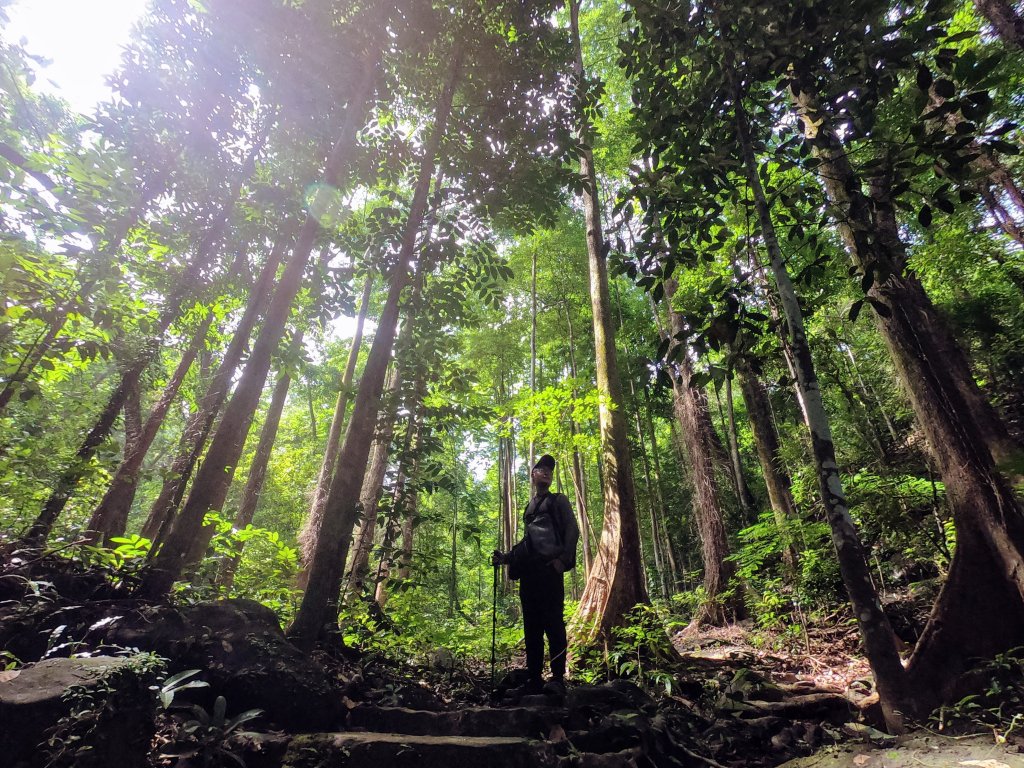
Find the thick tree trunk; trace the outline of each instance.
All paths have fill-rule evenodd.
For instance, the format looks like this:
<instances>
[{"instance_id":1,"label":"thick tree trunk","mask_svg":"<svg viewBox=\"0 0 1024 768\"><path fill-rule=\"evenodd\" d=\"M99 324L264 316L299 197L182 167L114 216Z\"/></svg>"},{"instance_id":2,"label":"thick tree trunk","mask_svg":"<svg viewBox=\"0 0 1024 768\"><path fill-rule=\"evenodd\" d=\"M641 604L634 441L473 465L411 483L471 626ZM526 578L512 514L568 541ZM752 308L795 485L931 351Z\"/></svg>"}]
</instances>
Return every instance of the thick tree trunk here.
<instances>
[{"instance_id":1,"label":"thick tree trunk","mask_svg":"<svg viewBox=\"0 0 1024 768\"><path fill-rule=\"evenodd\" d=\"M299 536L299 541L303 565L309 563L312 555L313 537L312 532L318 529L329 489L337 456L341 446L342 432L345 422L347 405L362 342L363 332L373 285L373 277L370 273L366 277L357 318L355 331L335 406L324 455L319 472L310 513L305 522ZM306 571L304 567L300 581L305 582Z\"/></svg>"},{"instance_id":2,"label":"thick tree trunk","mask_svg":"<svg viewBox=\"0 0 1024 768\"><path fill-rule=\"evenodd\" d=\"M782 557L787 575L791 578L796 574L797 562L796 546L787 533L788 521L799 519L799 513L792 495L791 480L783 465L780 453L781 447L777 430L772 419L768 393L761 381L745 362L741 360L736 365L737 379L743 396L756 450L764 478L770 502L783 544Z\"/></svg>"},{"instance_id":3,"label":"thick tree trunk","mask_svg":"<svg viewBox=\"0 0 1024 768\"><path fill-rule=\"evenodd\" d=\"M848 508L840 479L830 425L818 385L797 294L791 280L775 231L770 209L762 186L739 86L733 82L737 130L747 182L754 199L758 221L768 254L786 322L789 346L792 351L797 383L802 394L822 500L831 530L841 574L857 618L867 657L875 679L886 724L893 731L903 731L903 713L908 711L909 700L906 675L896 647L895 637L872 583L864 550Z\"/></svg>"},{"instance_id":4,"label":"thick tree trunk","mask_svg":"<svg viewBox=\"0 0 1024 768\"><path fill-rule=\"evenodd\" d=\"M596 359L596 382L601 398L599 412L603 464L604 520L599 547L573 622L573 634L579 639L593 637L595 633L607 638L636 605L649 602L641 566L640 544L632 466L621 383L619 375L610 302L606 243L603 234L593 154L590 148L592 130L584 118L578 130L582 145L580 153L580 175L583 180L583 196ZM580 88L585 78L579 29L579 0L570 0L571 31L575 57L574 72Z\"/></svg>"},{"instance_id":5,"label":"thick tree trunk","mask_svg":"<svg viewBox=\"0 0 1024 768\"><path fill-rule=\"evenodd\" d=\"M692 365L684 348L678 351L679 358L678 367L673 375L674 409L688 456L693 492L693 509L702 551L704 570L703 584L707 599L692 619L692 625L722 625L728 622L733 614L742 615L742 602L735 598L729 603L722 602L720 595L727 590L736 566L728 559L730 548L725 526L721 493L715 473L713 436L714 428L705 390L691 385ZM665 294L669 317L669 332L674 338L684 332L682 319L671 307L671 299L675 291L674 279L665 282ZM674 341L670 349L670 360L680 342Z\"/></svg>"},{"instance_id":6,"label":"thick tree trunk","mask_svg":"<svg viewBox=\"0 0 1024 768\"><path fill-rule=\"evenodd\" d=\"M165 387L160 398L154 405L138 437L126 451L106 493L92 514L86 534L92 542L102 539L108 542L113 537L124 535L129 512L135 496L142 464L180 388L200 349L205 343L214 316L213 312L208 312Z\"/></svg>"},{"instance_id":7,"label":"thick tree trunk","mask_svg":"<svg viewBox=\"0 0 1024 768\"><path fill-rule=\"evenodd\" d=\"M142 596L158 597L166 593L181 573L190 552L198 548L197 541L200 537L209 540L213 530L204 531L204 520L208 511L221 509L270 366L271 358L281 339L293 301L301 286L303 274L320 229L318 221L310 215L300 231L291 256L280 279L242 375L213 437L205 460L196 474L189 497L175 521L163 545L144 576L139 591ZM345 123L327 161L324 173L325 182L338 188L358 130L363 123L377 73L377 61L369 63L346 114Z\"/></svg>"},{"instance_id":8,"label":"thick tree trunk","mask_svg":"<svg viewBox=\"0 0 1024 768\"><path fill-rule=\"evenodd\" d=\"M159 496L153 505L140 534L153 542L152 554L156 552L165 538L174 515L182 499L193 469L206 443L207 438L228 394L231 382L234 377L257 321L264 315L269 304L278 267L291 237L283 236L275 243L251 291L244 312L226 349L217 370L195 412L191 414L182 433L172 465L164 480Z\"/></svg>"},{"instance_id":9,"label":"thick tree trunk","mask_svg":"<svg viewBox=\"0 0 1024 768\"><path fill-rule=\"evenodd\" d=\"M408 219L385 305L380 316L375 336L358 389L344 443L339 454L320 526L316 533L307 587L295 619L288 631L289 637L302 648L310 649L324 630L328 619L328 606L337 605L345 561L357 512L359 490L367 463L380 395L396 332L401 294L408 281L408 273L418 237L425 217L430 185L441 140L446 132L456 86L461 74L461 53L456 52L436 108L434 128L424 148Z\"/></svg>"},{"instance_id":10,"label":"thick tree trunk","mask_svg":"<svg viewBox=\"0 0 1024 768\"><path fill-rule=\"evenodd\" d=\"M280 422L291 382L291 375L286 372L280 372L275 385L251 464L247 480L233 524L234 530L242 530L252 523L259 504ZM244 550L244 542L239 541L234 544L235 552L222 563L217 580L218 585L225 590L231 589ZM304 331L296 331L290 346L289 358L300 354L303 346Z\"/></svg>"},{"instance_id":11,"label":"thick tree trunk","mask_svg":"<svg viewBox=\"0 0 1024 768\"><path fill-rule=\"evenodd\" d=\"M893 274L898 278L883 291L899 303L898 291L905 291L909 302L919 313L929 336L927 343L937 351L946 371L949 384L957 390L970 418L956 417L964 425L973 422L975 436L986 444L996 465L1013 468L1022 460L1022 450L1009 435L1005 425L976 383L965 353L928 298L918 278L906 270L907 258L905 245L901 239L892 201L888 199L889 179L882 173L872 180L870 198L862 192L862 179L857 175L833 129L822 124L813 140L815 155L820 161L818 172L829 201L838 213L838 227L855 267L862 271L870 270L879 276L868 291L869 297L884 304L886 299L881 295L886 275ZM875 312L876 322L898 367L902 364L895 358L915 355L914 349L904 349L905 342L890 338L890 325L880 312ZM802 92L794 98L799 112L811 119L820 118L813 95ZM918 382L912 379L903 383L907 386L916 386Z\"/></svg>"},{"instance_id":12,"label":"thick tree trunk","mask_svg":"<svg viewBox=\"0 0 1024 768\"><path fill-rule=\"evenodd\" d=\"M1006 429L978 389L963 353L935 310L916 277L904 273L906 258L889 193L890 180L883 175L871 180L869 200L862 192L861 183L834 132L826 126L815 143L821 177L830 201L842 215L840 229L855 265L861 270L872 269L878 276L869 290L877 323L937 464L953 514L958 540L954 564L909 670L919 708L925 708L939 702L931 670L943 664L947 675L954 675L977 657L992 654L994 639L1004 640L1005 627L1024 627L1024 512L994 462L1012 461L1016 446L1005 442ZM992 568L1005 579L1008 588L992 590L990 597L1005 596L1001 609L972 623L973 633L960 643L945 642L957 633L943 630L950 618L974 610L956 603L966 595L990 587ZM811 96L802 92L796 99L803 114L817 115ZM1024 635L1018 633L1014 645L1024 641Z\"/></svg>"},{"instance_id":13,"label":"thick tree trunk","mask_svg":"<svg viewBox=\"0 0 1024 768\"><path fill-rule=\"evenodd\" d=\"M992 26L1000 37L1013 46L1019 49L1024 48L1024 20L1011 3L1007 0L975 0L975 5L979 12Z\"/></svg>"}]
</instances>

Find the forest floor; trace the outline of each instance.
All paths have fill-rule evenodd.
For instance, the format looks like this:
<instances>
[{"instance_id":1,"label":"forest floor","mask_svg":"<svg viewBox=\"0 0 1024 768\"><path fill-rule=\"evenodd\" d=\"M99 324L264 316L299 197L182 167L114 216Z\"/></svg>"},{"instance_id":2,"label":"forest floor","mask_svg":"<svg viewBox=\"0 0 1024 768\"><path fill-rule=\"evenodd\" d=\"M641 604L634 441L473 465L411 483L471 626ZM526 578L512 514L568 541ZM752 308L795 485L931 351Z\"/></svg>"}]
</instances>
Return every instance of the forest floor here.
<instances>
[{"instance_id":1,"label":"forest floor","mask_svg":"<svg viewBox=\"0 0 1024 768\"><path fill-rule=\"evenodd\" d=\"M731 768L941 768L1024 768L1024 728L988 728L980 718L937 732L935 722L898 739L881 733L872 700L869 670L859 653L857 632L842 613L789 633L765 631L748 624L681 632L671 639L676 652L637 658L644 675L605 682L573 680L565 698L505 696L516 680L505 678L494 693L487 661L456 658L444 648L419 656L328 646L308 658L286 643L277 615L261 605L243 600L191 604L144 603L101 573L51 557L0 566L0 649L24 661L66 667L77 662L60 656L87 653L120 662L131 648L152 651L168 659L168 673L196 668L209 687L182 692L182 707L158 710L148 760L149 766L172 766L183 751L234 750L252 768L302 768L344 755L362 755L367 765L378 766L419 754L419 767L486 764L494 768L542 765L560 766ZM232 714L254 707L265 711L245 739L203 725L216 695L226 696ZM0 713L17 704L18 691L32 675L30 666L0 681ZM62 706L62 690L53 690L53 721ZM500 668L516 670L523 659L506 659ZM209 737L197 741L192 734L202 725Z\"/></svg>"}]
</instances>

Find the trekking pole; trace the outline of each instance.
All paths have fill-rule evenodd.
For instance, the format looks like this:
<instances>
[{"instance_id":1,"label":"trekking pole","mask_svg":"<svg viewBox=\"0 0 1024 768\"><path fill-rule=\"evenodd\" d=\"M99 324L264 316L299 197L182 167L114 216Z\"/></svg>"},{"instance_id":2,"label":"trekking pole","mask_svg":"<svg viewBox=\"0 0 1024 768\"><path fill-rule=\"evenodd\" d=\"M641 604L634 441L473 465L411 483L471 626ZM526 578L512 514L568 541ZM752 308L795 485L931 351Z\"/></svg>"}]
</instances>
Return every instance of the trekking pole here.
<instances>
[{"instance_id":1,"label":"trekking pole","mask_svg":"<svg viewBox=\"0 0 1024 768\"><path fill-rule=\"evenodd\" d=\"M496 638L497 616L498 576L500 566L493 565L492 622L492 635L491 658L491 692L494 693L496 684L495 669L496 671Z\"/></svg>"}]
</instances>

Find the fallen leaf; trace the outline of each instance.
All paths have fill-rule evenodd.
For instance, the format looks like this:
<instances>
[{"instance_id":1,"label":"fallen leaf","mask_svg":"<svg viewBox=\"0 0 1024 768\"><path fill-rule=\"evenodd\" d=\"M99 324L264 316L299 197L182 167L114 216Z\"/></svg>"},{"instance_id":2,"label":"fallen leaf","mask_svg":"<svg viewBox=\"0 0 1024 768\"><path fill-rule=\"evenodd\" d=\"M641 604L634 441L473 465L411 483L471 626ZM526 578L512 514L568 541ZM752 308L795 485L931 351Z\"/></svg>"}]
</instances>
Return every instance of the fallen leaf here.
<instances>
[{"instance_id":1,"label":"fallen leaf","mask_svg":"<svg viewBox=\"0 0 1024 768\"><path fill-rule=\"evenodd\" d=\"M0 672L0 683L7 682L16 678L20 675L20 670L5 670Z\"/></svg>"}]
</instances>

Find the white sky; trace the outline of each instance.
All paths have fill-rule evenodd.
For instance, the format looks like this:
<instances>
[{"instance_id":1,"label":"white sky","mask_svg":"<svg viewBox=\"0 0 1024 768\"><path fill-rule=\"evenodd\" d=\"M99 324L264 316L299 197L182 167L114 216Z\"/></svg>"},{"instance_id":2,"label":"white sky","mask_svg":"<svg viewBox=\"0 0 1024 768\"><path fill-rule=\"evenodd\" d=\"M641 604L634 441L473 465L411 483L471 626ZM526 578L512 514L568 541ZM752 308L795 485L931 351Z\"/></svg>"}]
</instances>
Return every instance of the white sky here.
<instances>
[{"instance_id":1,"label":"white sky","mask_svg":"<svg viewBox=\"0 0 1024 768\"><path fill-rule=\"evenodd\" d=\"M4 37L13 42L26 38L26 48L30 54L44 56L53 63L39 70L35 88L64 97L77 112L90 113L95 105L111 95L103 79L118 66L123 45L128 41L132 26L145 10L147 0L21 0L9 8L10 23L3 32Z\"/></svg>"}]
</instances>

